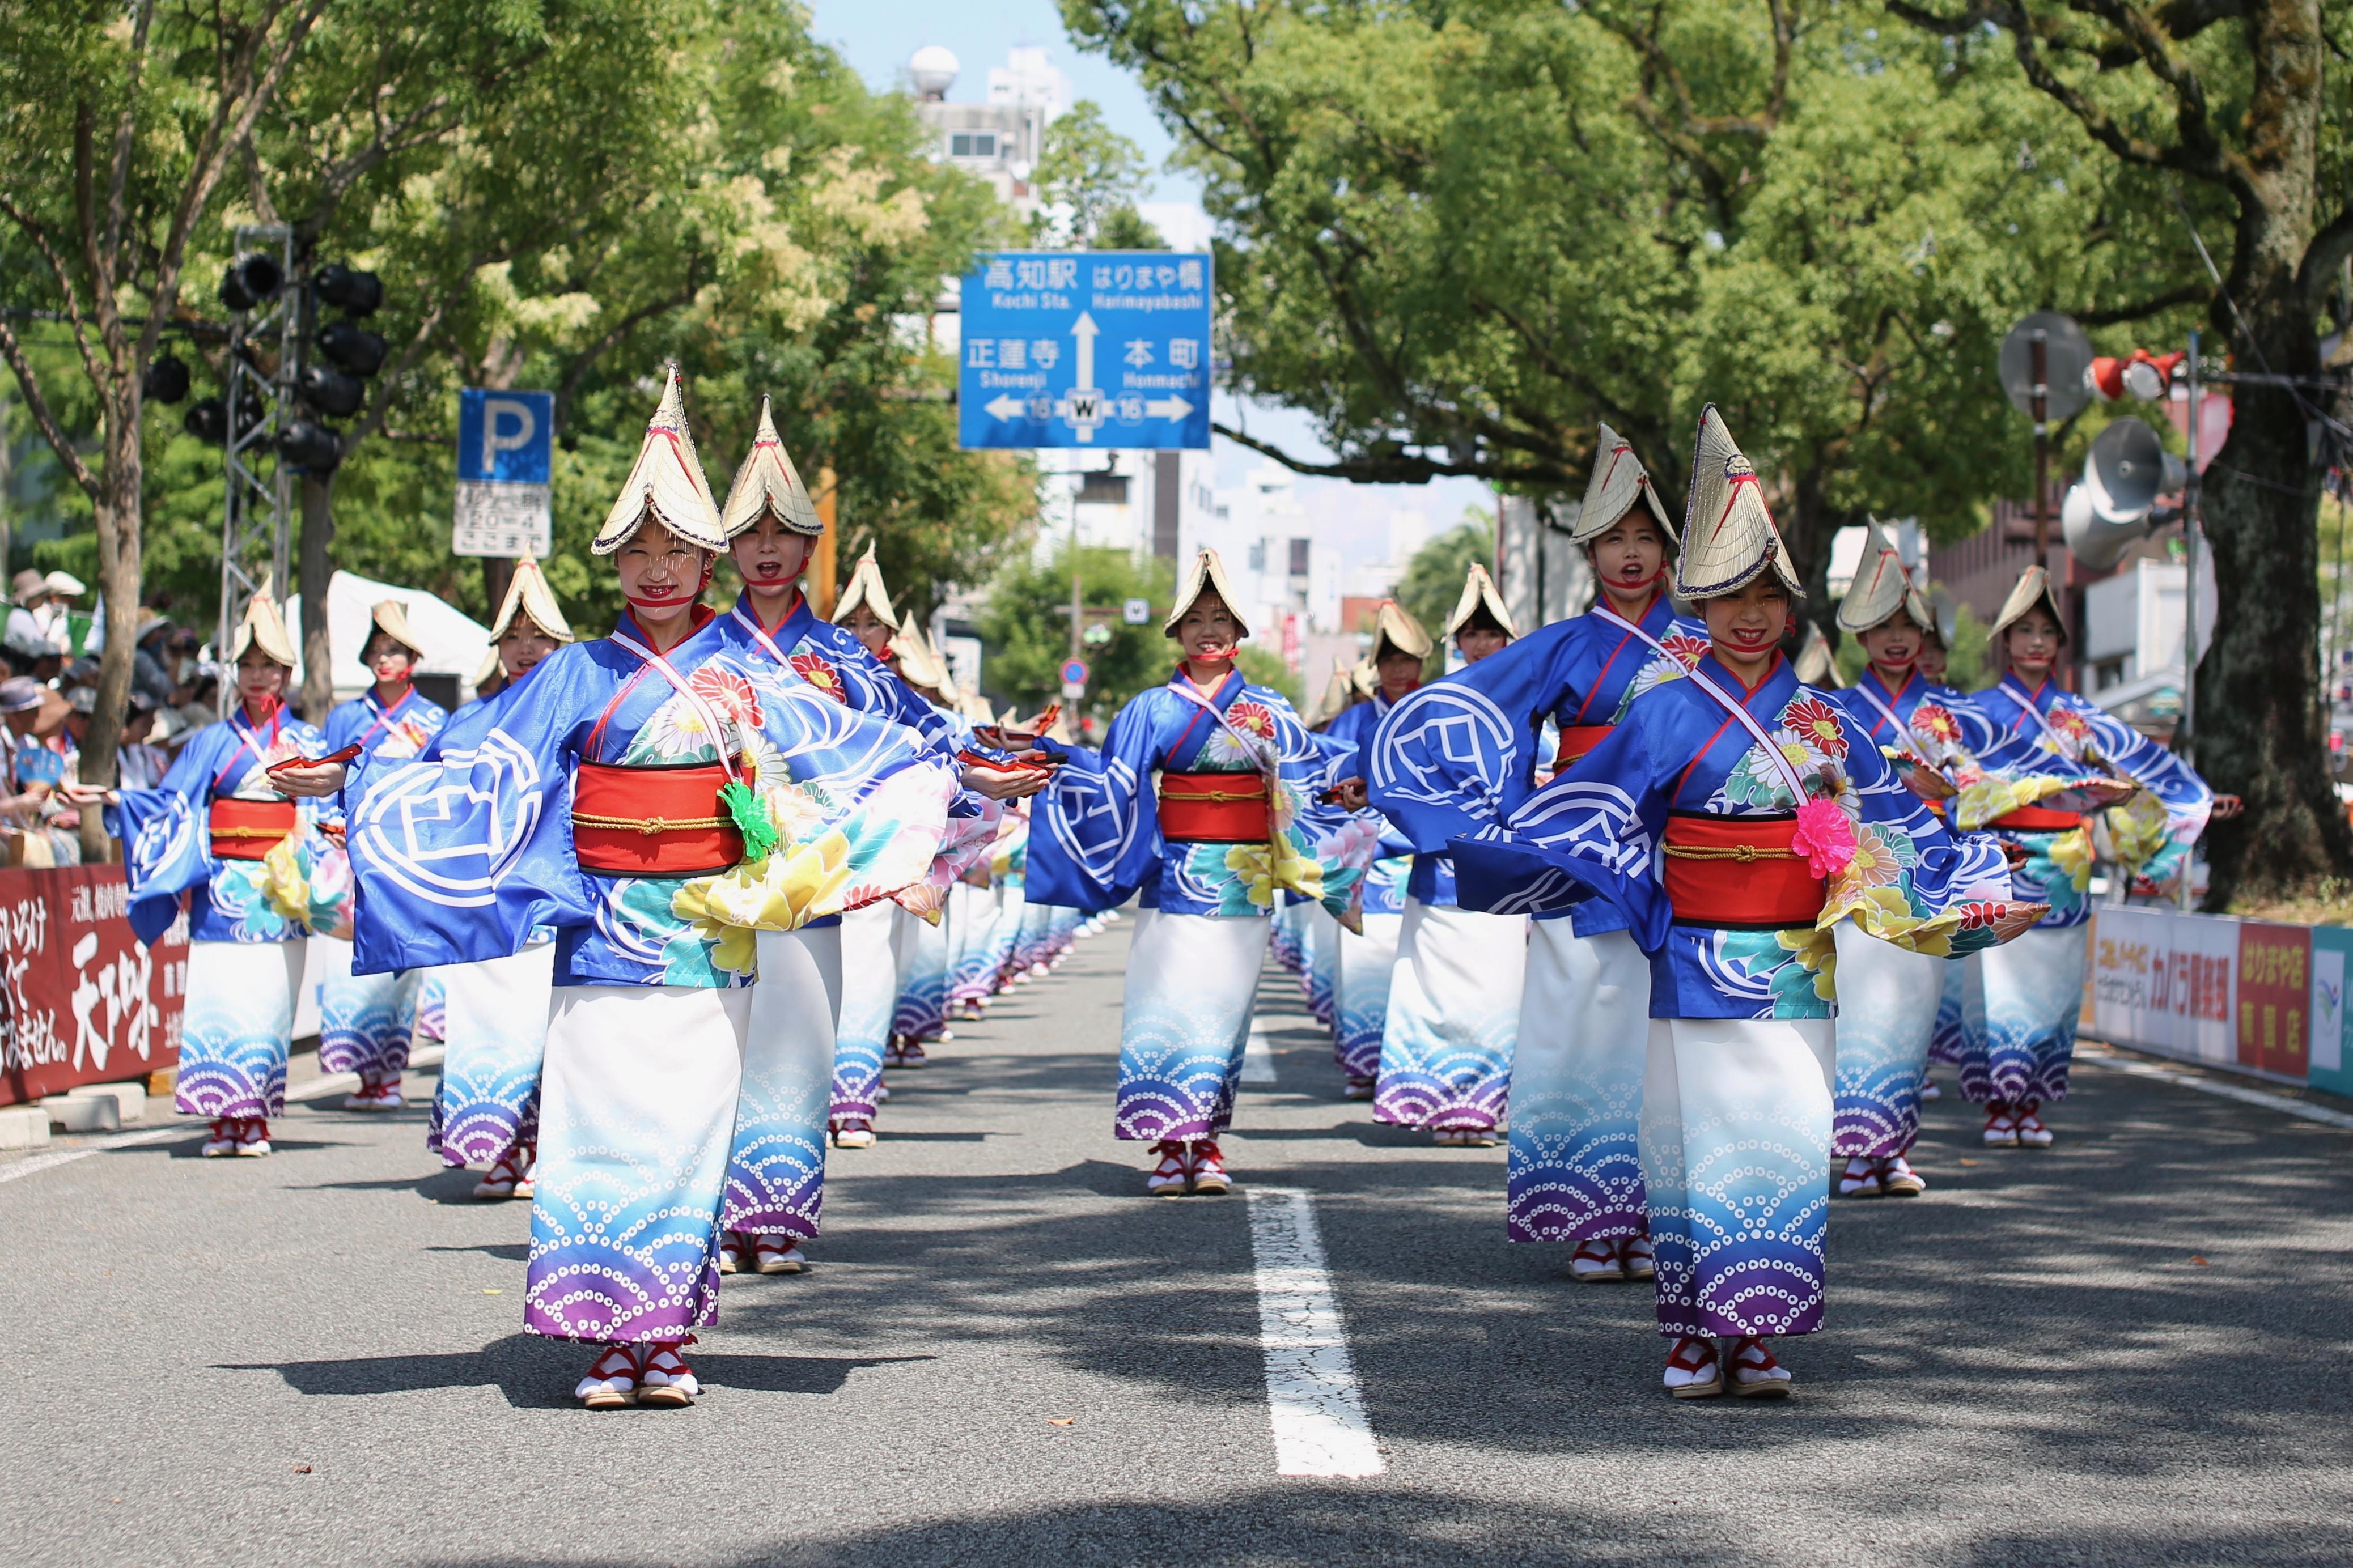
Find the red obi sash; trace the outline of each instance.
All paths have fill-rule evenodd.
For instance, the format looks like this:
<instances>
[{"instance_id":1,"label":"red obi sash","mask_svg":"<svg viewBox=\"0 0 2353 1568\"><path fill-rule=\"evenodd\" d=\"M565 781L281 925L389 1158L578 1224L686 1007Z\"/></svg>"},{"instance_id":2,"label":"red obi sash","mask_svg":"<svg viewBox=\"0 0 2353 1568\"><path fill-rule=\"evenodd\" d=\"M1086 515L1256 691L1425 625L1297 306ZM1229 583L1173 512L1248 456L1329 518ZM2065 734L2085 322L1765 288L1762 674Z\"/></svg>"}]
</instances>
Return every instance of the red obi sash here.
<instances>
[{"instance_id":1,"label":"red obi sash","mask_svg":"<svg viewBox=\"0 0 2353 1568\"><path fill-rule=\"evenodd\" d=\"M277 802L221 798L211 801L207 813L211 856L218 859L260 860L297 829L297 806L290 801Z\"/></svg>"},{"instance_id":2,"label":"red obi sash","mask_svg":"<svg viewBox=\"0 0 2353 1568\"><path fill-rule=\"evenodd\" d=\"M1812 875L1806 859L1791 847L1797 824L1794 816L1741 817L1673 814L1668 819L1664 847L1664 883L1676 923L1723 928L1781 929L1814 926L1827 897L1824 880Z\"/></svg>"},{"instance_id":3,"label":"red obi sash","mask_svg":"<svg viewBox=\"0 0 2353 1568\"><path fill-rule=\"evenodd\" d=\"M1555 763L1556 769L1567 767L1599 746L1609 735L1614 727L1610 724L1584 724L1560 727L1559 732L1559 746Z\"/></svg>"},{"instance_id":4,"label":"red obi sash","mask_svg":"<svg viewBox=\"0 0 2353 1568\"><path fill-rule=\"evenodd\" d=\"M1262 774L1234 773L1163 773L1159 782L1158 819L1164 839L1173 842L1264 843L1271 835L1270 805L1265 779Z\"/></svg>"},{"instance_id":5,"label":"red obi sash","mask_svg":"<svg viewBox=\"0 0 2353 1568\"><path fill-rule=\"evenodd\" d=\"M728 869L741 861L744 839L718 801L719 789L734 776L725 765L715 763L628 768L585 763L578 767L572 814L575 858L583 869L610 875L647 877L682 877Z\"/></svg>"},{"instance_id":6,"label":"red obi sash","mask_svg":"<svg viewBox=\"0 0 2353 1568\"><path fill-rule=\"evenodd\" d=\"M1994 829L2022 832L2064 832L2082 826L2083 819L2081 813L2066 812L2029 805L2021 807L1994 820L1987 826Z\"/></svg>"}]
</instances>

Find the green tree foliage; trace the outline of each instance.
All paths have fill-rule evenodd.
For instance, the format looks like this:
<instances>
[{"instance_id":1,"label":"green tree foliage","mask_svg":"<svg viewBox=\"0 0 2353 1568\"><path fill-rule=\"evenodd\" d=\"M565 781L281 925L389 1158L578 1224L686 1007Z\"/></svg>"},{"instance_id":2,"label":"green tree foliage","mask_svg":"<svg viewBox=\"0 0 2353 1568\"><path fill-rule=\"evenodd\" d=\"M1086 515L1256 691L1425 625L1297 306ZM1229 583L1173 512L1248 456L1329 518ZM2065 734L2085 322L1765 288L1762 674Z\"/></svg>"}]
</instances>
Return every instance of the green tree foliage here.
<instances>
[{"instance_id":1,"label":"green tree foliage","mask_svg":"<svg viewBox=\"0 0 2353 1568\"><path fill-rule=\"evenodd\" d=\"M1150 171L1136 142L1109 127L1098 104L1082 99L1048 128L1034 176L1045 204L1029 220L1033 243L1054 248L1126 249L1166 249L1166 240L1137 213L1136 203L1149 187Z\"/></svg>"},{"instance_id":2,"label":"green tree foliage","mask_svg":"<svg viewBox=\"0 0 2353 1568\"><path fill-rule=\"evenodd\" d=\"M1950 71L1942 50L1852 9L1780 0L1680 0L1666 6L1499 0L1329 6L1294 1L1064 0L1074 36L1137 72L1180 142L1224 234L1218 264L1234 389L1308 411L1336 458L1313 464L1227 431L1305 471L1403 483L1460 474L1569 499L1582 491L1597 422L1627 434L1671 494L1683 489L1699 406L1715 401L1762 473L1799 565L1819 585L1831 531L1872 509L1919 515L1940 538L1967 528L1983 494L2024 489L2029 444L1994 381L1995 345L2022 308L2062 300L2094 322L2142 317L2184 302L2169 234L2160 248L2147 180L2085 150L2053 106L2000 77Z\"/></svg>"},{"instance_id":3,"label":"green tree foliage","mask_svg":"<svg viewBox=\"0 0 2353 1568\"><path fill-rule=\"evenodd\" d=\"M1442 628L1457 605L1470 568L1474 563L1493 570L1493 523L1473 509L1472 516L1459 526L1430 540L1413 556L1397 586L1395 599L1429 631L1437 646L1425 666L1430 678L1444 671L1448 651L1442 637Z\"/></svg>"},{"instance_id":4,"label":"green tree foliage","mask_svg":"<svg viewBox=\"0 0 2353 1568\"><path fill-rule=\"evenodd\" d=\"M1102 725L1138 691L1166 680L1173 659L1173 645L1161 630L1176 586L1167 563L1151 556L1140 563L1125 550L1083 547L1078 552L1078 574L1086 625L1109 630L1109 641L1083 645L1081 656L1091 668L1086 699L1064 704L1073 720L1090 716ZM1044 558L1026 555L1008 563L992 585L980 623L985 648L982 686L993 700L1027 716L1060 699L1060 666L1070 655L1070 610L1072 595L1071 547L1066 542ZM1120 614L1126 598L1145 598L1152 605L1148 625L1127 626Z\"/></svg>"}]
</instances>

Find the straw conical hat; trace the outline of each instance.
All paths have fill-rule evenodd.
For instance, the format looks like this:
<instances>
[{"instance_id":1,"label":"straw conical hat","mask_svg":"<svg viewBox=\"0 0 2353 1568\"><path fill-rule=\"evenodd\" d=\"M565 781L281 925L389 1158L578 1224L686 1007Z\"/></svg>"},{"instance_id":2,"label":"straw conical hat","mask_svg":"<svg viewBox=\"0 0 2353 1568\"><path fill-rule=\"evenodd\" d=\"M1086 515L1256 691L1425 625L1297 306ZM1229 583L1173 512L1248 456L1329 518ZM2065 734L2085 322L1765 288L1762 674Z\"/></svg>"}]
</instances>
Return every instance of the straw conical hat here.
<instances>
[{"instance_id":1,"label":"straw conical hat","mask_svg":"<svg viewBox=\"0 0 2353 1568\"><path fill-rule=\"evenodd\" d=\"M1370 660L1377 666L1385 647L1392 647L1413 658L1426 659L1431 656L1434 645L1428 633L1413 616L1392 600L1384 600L1377 609Z\"/></svg>"},{"instance_id":2,"label":"straw conical hat","mask_svg":"<svg viewBox=\"0 0 2353 1568\"><path fill-rule=\"evenodd\" d=\"M1471 564L1462 591L1456 606L1444 629L1444 636L1454 637L1482 606L1507 637L1516 636L1516 627L1492 579L1484 566L1475 562Z\"/></svg>"},{"instance_id":3,"label":"straw conical hat","mask_svg":"<svg viewBox=\"0 0 2353 1568\"><path fill-rule=\"evenodd\" d=\"M769 397L764 395L757 429L752 445L735 476L722 515L723 532L731 540L757 527L762 517L773 512L782 526L794 532L811 537L821 535L825 527L774 426Z\"/></svg>"},{"instance_id":4,"label":"straw conical hat","mask_svg":"<svg viewBox=\"0 0 2353 1568\"><path fill-rule=\"evenodd\" d=\"M669 366L664 393L646 431L638 458L591 548L597 556L616 553L638 531L646 518L651 515L684 543L715 552L725 548L726 537L714 500L695 450L682 404L682 386L676 365Z\"/></svg>"},{"instance_id":5,"label":"straw conical hat","mask_svg":"<svg viewBox=\"0 0 2353 1568\"><path fill-rule=\"evenodd\" d=\"M1933 615L1906 574L1899 553L1873 520L1868 522L1862 555L1853 579L1836 613L1837 624L1844 630L1860 633L1883 624L1901 608L1924 632L1936 629Z\"/></svg>"},{"instance_id":6,"label":"straw conical hat","mask_svg":"<svg viewBox=\"0 0 2353 1568\"><path fill-rule=\"evenodd\" d=\"M421 644L409 627L406 618L406 601L388 599L372 605L371 617L374 629L385 635L413 654L421 657L424 651Z\"/></svg>"},{"instance_id":7,"label":"straw conical hat","mask_svg":"<svg viewBox=\"0 0 2353 1568\"><path fill-rule=\"evenodd\" d=\"M503 668L499 648L494 641L487 650L484 660L474 675L470 684L478 690L491 681L503 676Z\"/></svg>"},{"instance_id":8,"label":"straw conical hat","mask_svg":"<svg viewBox=\"0 0 2353 1568\"><path fill-rule=\"evenodd\" d=\"M2052 587L2047 570L2036 563L2026 568L2003 605L1989 633L1989 641L1998 647L2009 628L2027 613L2039 606L2047 612L2060 629L2061 640L2066 640L2066 617Z\"/></svg>"},{"instance_id":9,"label":"straw conical hat","mask_svg":"<svg viewBox=\"0 0 2353 1568\"><path fill-rule=\"evenodd\" d=\"M1366 656L1350 669L1349 677L1359 700L1368 700L1379 690L1379 679L1377 666L1371 656Z\"/></svg>"},{"instance_id":10,"label":"straw conical hat","mask_svg":"<svg viewBox=\"0 0 2353 1568\"><path fill-rule=\"evenodd\" d=\"M253 595L234 636L229 662L236 664L248 648L258 647L269 658L290 669L298 663L295 648L278 605L264 592Z\"/></svg>"},{"instance_id":11,"label":"straw conical hat","mask_svg":"<svg viewBox=\"0 0 2353 1568\"><path fill-rule=\"evenodd\" d=\"M1247 638L1250 632L1240 613L1240 602L1227 576L1217 551L1204 547L1198 552L1188 569L1164 625L1164 634L1174 637L1184 616L1207 590L1216 592L1232 616L1240 637Z\"/></svg>"},{"instance_id":12,"label":"straw conical hat","mask_svg":"<svg viewBox=\"0 0 2353 1568\"><path fill-rule=\"evenodd\" d=\"M911 685L930 689L952 700L954 685L944 663L932 649L920 626L910 625L896 631L892 640L891 652L898 664L900 675Z\"/></svg>"},{"instance_id":13,"label":"straw conical hat","mask_svg":"<svg viewBox=\"0 0 2353 1568\"><path fill-rule=\"evenodd\" d=\"M1832 688L1842 686L1831 647L1819 624L1809 622L1793 670L1798 679L1804 684Z\"/></svg>"},{"instance_id":14,"label":"straw conical hat","mask_svg":"<svg viewBox=\"0 0 2353 1568\"><path fill-rule=\"evenodd\" d=\"M512 578L498 616L491 628L490 638L494 647L512 629L518 615L555 641L567 643L575 639L535 560L526 557L516 560Z\"/></svg>"},{"instance_id":15,"label":"straw conical hat","mask_svg":"<svg viewBox=\"0 0 2353 1568\"><path fill-rule=\"evenodd\" d=\"M1675 593L1689 601L1736 593L1770 567L1794 598L1803 593L1787 561L1786 551L1762 498L1756 471L1734 442L1714 404L1704 407L1699 424L1682 550L1676 561Z\"/></svg>"},{"instance_id":16,"label":"straw conical hat","mask_svg":"<svg viewBox=\"0 0 2353 1568\"><path fill-rule=\"evenodd\" d=\"M1331 677L1303 721L1310 729L1319 728L1354 704L1357 698L1355 679L1349 668L1335 658Z\"/></svg>"},{"instance_id":17,"label":"straw conical hat","mask_svg":"<svg viewBox=\"0 0 2353 1568\"><path fill-rule=\"evenodd\" d=\"M835 624L846 624L854 611L862 606L895 633L900 629L900 619L892 604L875 556L875 547L871 542L854 568L850 581L839 598L831 618Z\"/></svg>"},{"instance_id":18,"label":"straw conical hat","mask_svg":"<svg viewBox=\"0 0 2353 1568\"><path fill-rule=\"evenodd\" d=\"M1647 471L1628 442L1605 424L1600 426L1587 493L1571 533L1574 542L1582 544L1599 537L1625 517L1639 499L1646 502L1671 544L1677 536Z\"/></svg>"}]
</instances>

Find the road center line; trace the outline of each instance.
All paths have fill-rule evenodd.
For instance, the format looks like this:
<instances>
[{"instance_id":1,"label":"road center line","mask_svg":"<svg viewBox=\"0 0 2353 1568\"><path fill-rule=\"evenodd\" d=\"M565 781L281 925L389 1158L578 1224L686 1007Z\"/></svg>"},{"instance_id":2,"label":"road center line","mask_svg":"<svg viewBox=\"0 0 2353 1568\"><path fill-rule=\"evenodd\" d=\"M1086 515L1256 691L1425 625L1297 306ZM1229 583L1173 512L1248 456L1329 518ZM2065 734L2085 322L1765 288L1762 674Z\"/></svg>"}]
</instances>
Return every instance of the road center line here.
<instances>
[{"instance_id":1,"label":"road center line","mask_svg":"<svg viewBox=\"0 0 2353 1568\"><path fill-rule=\"evenodd\" d=\"M1254 1016L1250 1022L1240 1080L1247 1084L1277 1084L1279 1080L1270 1044L1261 1022Z\"/></svg>"},{"instance_id":2,"label":"road center line","mask_svg":"<svg viewBox=\"0 0 2353 1568\"><path fill-rule=\"evenodd\" d=\"M2239 1084L2176 1070L2102 1052L2081 1052L2079 1059L2095 1066L2136 1077L2148 1079L2238 1101L2340 1129L2353 1130L2353 1115Z\"/></svg>"},{"instance_id":3,"label":"road center line","mask_svg":"<svg viewBox=\"0 0 2353 1568\"><path fill-rule=\"evenodd\" d=\"M1362 1479L1385 1474L1386 1467L1367 1419L1310 1196L1302 1190L1252 1187L1247 1190L1270 1415L1279 1475Z\"/></svg>"}]
</instances>

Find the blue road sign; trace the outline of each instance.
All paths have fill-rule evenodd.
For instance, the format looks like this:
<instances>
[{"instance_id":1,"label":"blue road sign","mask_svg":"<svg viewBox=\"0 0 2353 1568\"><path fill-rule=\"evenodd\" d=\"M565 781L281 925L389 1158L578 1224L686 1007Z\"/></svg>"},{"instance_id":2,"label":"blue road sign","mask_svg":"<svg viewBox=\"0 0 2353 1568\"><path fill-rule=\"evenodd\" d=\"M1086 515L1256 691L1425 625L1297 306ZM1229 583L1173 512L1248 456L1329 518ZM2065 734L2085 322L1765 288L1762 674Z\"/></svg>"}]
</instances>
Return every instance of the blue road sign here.
<instances>
[{"instance_id":1,"label":"blue road sign","mask_svg":"<svg viewBox=\"0 0 2353 1568\"><path fill-rule=\"evenodd\" d=\"M1211 258L1200 254L1091 251L997 253L964 278L961 295L960 444L965 449L1068 447L1161 449L1208 447Z\"/></svg>"},{"instance_id":2,"label":"blue road sign","mask_svg":"<svg viewBox=\"0 0 2353 1568\"><path fill-rule=\"evenodd\" d=\"M1086 681L1090 673L1088 665L1079 658L1071 658L1064 661L1060 671L1061 681L1067 685L1081 685Z\"/></svg>"},{"instance_id":3,"label":"blue road sign","mask_svg":"<svg viewBox=\"0 0 2353 1568\"><path fill-rule=\"evenodd\" d=\"M550 483L554 395L550 393L461 389L460 398L458 477L460 480L544 484Z\"/></svg>"}]
</instances>

